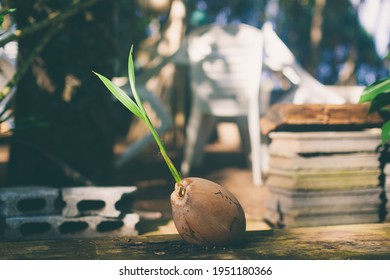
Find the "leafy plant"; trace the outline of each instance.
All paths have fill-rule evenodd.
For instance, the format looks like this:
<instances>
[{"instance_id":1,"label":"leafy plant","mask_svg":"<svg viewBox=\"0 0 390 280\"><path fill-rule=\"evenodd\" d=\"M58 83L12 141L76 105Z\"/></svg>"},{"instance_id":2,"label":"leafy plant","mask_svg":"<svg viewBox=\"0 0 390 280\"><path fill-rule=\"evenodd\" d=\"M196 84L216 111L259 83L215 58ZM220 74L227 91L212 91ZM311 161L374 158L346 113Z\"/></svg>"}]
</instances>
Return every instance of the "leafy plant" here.
<instances>
[{"instance_id":1,"label":"leafy plant","mask_svg":"<svg viewBox=\"0 0 390 280\"><path fill-rule=\"evenodd\" d=\"M359 103L371 102L369 112L377 112L384 118L385 122L382 127L382 146L390 139L390 77L388 77L375 82L364 89L363 94L360 98ZM385 59L390 59L390 51L385 57Z\"/></svg>"},{"instance_id":2,"label":"leafy plant","mask_svg":"<svg viewBox=\"0 0 390 280\"><path fill-rule=\"evenodd\" d=\"M128 73L131 89L135 98L135 102L122 90L118 87L110 80L99 74L94 72L117 99L135 115L146 123L158 145L161 153L176 182L174 190L170 197L173 220L177 230L184 240L191 244L203 246L223 246L240 243L245 241L246 227L246 222L244 210L237 199L231 192L219 185L211 181L205 179L193 177L182 179L167 154L163 144L160 138L148 117L135 87L134 63L132 57L132 49L131 47L128 63ZM223 208L223 212L219 211Z\"/></svg>"}]
</instances>

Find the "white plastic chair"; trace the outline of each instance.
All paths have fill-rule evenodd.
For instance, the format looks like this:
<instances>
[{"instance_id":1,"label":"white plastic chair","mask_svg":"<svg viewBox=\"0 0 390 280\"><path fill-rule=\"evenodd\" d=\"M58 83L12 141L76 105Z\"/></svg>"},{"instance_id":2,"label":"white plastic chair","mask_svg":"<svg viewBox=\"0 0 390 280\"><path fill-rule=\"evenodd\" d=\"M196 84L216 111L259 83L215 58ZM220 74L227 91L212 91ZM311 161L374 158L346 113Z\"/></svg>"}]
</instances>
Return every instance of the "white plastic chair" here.
<instances>
[{"instance_id":1,"label":"white plastic chair","mask_svg":"<svg viewBox=\"0 0 390 280\"><path fill-rule=\"evenodd\" d=\"M186 132L186 138L184 152L184 157L181 167L182 176L187 176L193 167L198 166L202 163L204 146L208 140L213 128L219 120L227 120L236 122L239 128L244 150L250 154L254 185L261 185L262 181L261 175L259 101L259 93L262 67L263 47L263 36L260 30L245 24L236 24L221 26L213 24L196 29L188 36L188 53L190 64L190 79L192 95L192 108Z\"/></svg>"},{"instance_id":2,"label":"white plastic chair","mask_svg":"<svg viewBox=\"0 0 390 280\"><path fill-rule=\"evenodd\" d=\"M292 101L293 104L306 104L310 103L335 104L342 104L346 103L346 99L318 81L300 66L293 54L278 36L270 23L265 23L262 29L264 37L264 49L265 55L264 64L268 66L273 72L280 72L293 84L297 86Z\"/></svg>"}]
</instances>

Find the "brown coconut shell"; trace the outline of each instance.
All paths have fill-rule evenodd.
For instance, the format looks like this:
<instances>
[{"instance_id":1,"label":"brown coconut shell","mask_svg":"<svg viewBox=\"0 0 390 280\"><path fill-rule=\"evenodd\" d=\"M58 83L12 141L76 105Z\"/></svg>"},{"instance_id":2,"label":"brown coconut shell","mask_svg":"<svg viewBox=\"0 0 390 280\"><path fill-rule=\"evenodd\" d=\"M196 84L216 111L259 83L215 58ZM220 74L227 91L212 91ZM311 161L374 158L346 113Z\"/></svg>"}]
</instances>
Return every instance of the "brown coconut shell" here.
<instances>
[{"instance_id":1,"label":"brown coconut shell","mask_svg":"<svg viewBox=\"0 0 390 280\"><path fill-rule=\"evenodd\" d=\"M223 246L241 243L245 240L246 226L245 214L239 202L233 194L221 186L211 181L199 178L191 177L182 180L180 184L175 184L175 189L171 195L171 203L174 222L179 233L184 240L192 244L204 246Z\"/></svg>"}]
</instances>

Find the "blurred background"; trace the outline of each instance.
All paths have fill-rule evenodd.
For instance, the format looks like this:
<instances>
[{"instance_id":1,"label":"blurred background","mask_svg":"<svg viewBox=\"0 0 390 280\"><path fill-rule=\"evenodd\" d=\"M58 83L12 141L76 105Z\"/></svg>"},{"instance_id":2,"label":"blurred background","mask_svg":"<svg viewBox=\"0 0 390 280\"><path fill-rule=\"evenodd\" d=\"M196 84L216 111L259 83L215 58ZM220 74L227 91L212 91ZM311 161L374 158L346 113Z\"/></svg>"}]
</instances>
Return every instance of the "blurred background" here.
<instances>
[{"instance_id":1,"label":"blurred background","mask_svg":"<svg viewBox=\"0 0 390 280\"><path fill-rule=\"evenodd\" d=\"M119 168L115 163L129 145L147 133L145 127L138 123L122 105L115 101L92 72L96 71L110 78L127 76L127 61L130 45L134 46L137 77L144 77L173 120L173 128L162 135L175 164L180 164L190 101L187 67L163 61L178 50L186 35L195 28L214 22L224 24L239 21L262 29L264 22L270 22L277 34L292 52L304 69L325 85L367 85L388 75L389 65L383 58L389 50L390 34L390 0L228 0L80 0L46 1L1 0L1 10L17 9L5 17L1 28L0 47L2 63L1 123L0 154L1 163L0 184L4 186L41 184L51 186L136 184L142 187L142 179L157 185L167 184L161 178L161 174L171 175L162 162L154 143L141 148L138 155ZM286 89L285 83L265 70L263 76L273 81L272 88L273 94ZM235 159L235 164L245 164L245 159ZM168 184L173 186L173 178ZM211 161L209 167L214 168Z\"/></svg>"}]
</instances>

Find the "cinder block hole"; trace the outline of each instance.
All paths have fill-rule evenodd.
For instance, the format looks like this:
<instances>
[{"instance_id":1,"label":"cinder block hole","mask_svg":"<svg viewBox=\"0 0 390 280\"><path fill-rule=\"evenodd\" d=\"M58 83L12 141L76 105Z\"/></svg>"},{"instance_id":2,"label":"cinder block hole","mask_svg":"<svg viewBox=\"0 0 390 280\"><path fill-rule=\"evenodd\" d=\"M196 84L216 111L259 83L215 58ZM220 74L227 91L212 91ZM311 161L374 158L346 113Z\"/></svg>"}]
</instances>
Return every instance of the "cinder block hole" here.
<instances>
[{"instance_id":1,"label":"cinder block hole","mask_svg":"<svg viewBox=\"0 0 390 280\"><path fill-rule=\"evenodd\" d=\"M60 225L59 229L62 234L74 233L83 231L87 229L89 225L88 224L87 222L79 222L75 221L77 222L65 222Z\"/></svg>"},{"instance_id":2,"label":"cinder block hole","mask_svg":"<svg viewBox=\"0 0 390 280\"><path fill-rule=\"evenodd\" d=\"M121 197L121 199L115 203L115 209L121 212L122 213L132 213L134 202L134 194L123 194Z\"/></svg>"},{"instance_id":3,"label":"cinder block hole","mask_svg":"<svg viewBox=\"0 0 390 280\"><path fill-rule=\"evenodd\" d=\"M46 206L46 200L42 198L27 198L29 199L24 199L20 200L17 204L17 209L21 212L34 211L38 211L44 209Z\"/></svg>"},{"instance_id":4,"label":"cinder block hole","mask_svg":"<svg viewBox=\"0 0 390 280\"><path fill-rule=\"evenodd\" d=\"M105 202L101 200L81 200L77 205L78 210L81 212L93 210L99 210L105 207Z\"/></svg>"},{"instance_id":5,"label":"cinder block hole","mask_svg":"<svg viewBox=\"0 0 390 280\"><path fill-rule=\"evenodd\" d=\"M46 233L50 231L51 227L51 225L47 222L32 222L30 223L25 223L21 225L20 230L21 234L26 236L27 235L37 235Z\"/></svg>"},{"instance_id":6,"label":"cinder block hole","mask_svg":"<svg viewBox=\"0 0 390 280\"><path fill-rule=\"evenodd\" d=\"M120 228L124 225L123 221L103 221L105 222L101 222L97 227L97 231L100 232L106 232L115 230Z\"/></svg>"}]
</instances>

